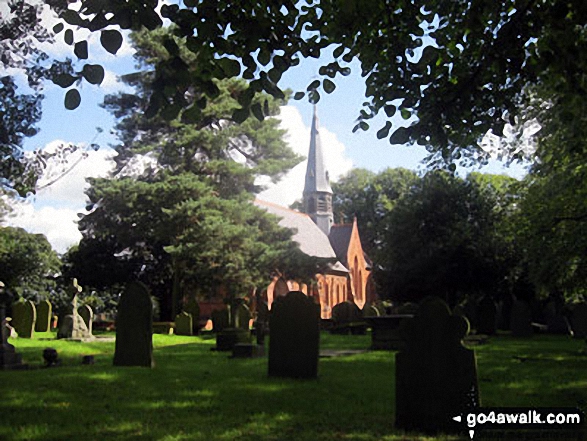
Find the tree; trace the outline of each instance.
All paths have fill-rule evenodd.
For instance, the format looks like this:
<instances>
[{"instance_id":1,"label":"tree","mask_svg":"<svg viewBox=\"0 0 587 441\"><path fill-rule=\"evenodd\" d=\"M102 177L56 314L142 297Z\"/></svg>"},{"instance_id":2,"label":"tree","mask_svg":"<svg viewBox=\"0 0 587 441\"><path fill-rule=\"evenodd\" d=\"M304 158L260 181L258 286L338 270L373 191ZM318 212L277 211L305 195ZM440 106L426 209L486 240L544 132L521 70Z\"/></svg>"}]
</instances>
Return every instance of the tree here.
<instances>
[{"instance_id":1,"label":"tree","mask_svg":"<svg viewBox=\"0 0 587 441\"><path fill-rule=\"evenodd\" d=\"M143 26L150 30L163 26L162 16L175 24L174 35L185 40L198 65L189 76L185 74L186 60L170 38L165 47L172 58L156 63L156 88L150 100L150 108L153 113L163 109L173 118L186 104L185 93L193 87L204 92L206 99L215 97L214 80L240 76L250 81L248 92L239 101L243 108L234 110L233 118L241 122L252 110L256 115L264 111L253 102L254 94L263 91L277 97L284 97L278 82L285 71L295 67L303 57L319 57L332 49L332 59L320 68L321 79L312 80L306 91L311 103L319 100L321 91L334 92L336 74L348 75L350 61L358 59L367 84L365 108L361 111L357 128L369 129L368 121L383 110L389 121L377 132L380 138L388 137L392 144L415 142L426 146L431 153L430 160L435 164L463 159L485 161L488 156L477 143L490 129L500 136L507 121L513 123L533 85L571 83L563 95L586 95L581 73L585 71L584 61L575 54L585 52L586 43L584 24L587 20L587 7L579 0L566 2L525 0L456 2L429 0L423 3L377 1L367 4L358 0L329 0L301 2L244 1L237 4L226 0L201 0L161 6L161 16L155 12L157 1L133 2L114 1L106 3L84 0L79 11L66 10L61 16L69 26L79 26L101 32L102 44L115 53L123 38L112 26L136 30ZM406 127L395 126L391 118L397 112L411 123Z\"/></svg>"},{"instance_id":2,"label":"tree","mask_svg":"<svg viewBox=\"0 0 587 441\"><path fill-rule=\"evenodd\" d=\"M56 252L52 248L44 235L27 233L23 228L5 227L0 227L0 279L7 287L20 296L29 299L37 300L48 295L50 289L55 285L54 278L59 273L60 262Z\"/></svg>"},{"instance_id":3,"label":"tree","mask_svg":"<svg viewBox=\"0 0 587 441\"><path fill-rule=\"evenodd\" d=\"M379 255L379 280L395 300L418 300L430 294L444 297L452 306L466 296L489 293L497 297L503 290L503 282L508 274L499 259L505 244L498 233L499 215L494 203L473 179L463 180L441 171L428 173L398 201L386 220L387 224L384 240L385 252Z\"/></svg>"}]
</instances>

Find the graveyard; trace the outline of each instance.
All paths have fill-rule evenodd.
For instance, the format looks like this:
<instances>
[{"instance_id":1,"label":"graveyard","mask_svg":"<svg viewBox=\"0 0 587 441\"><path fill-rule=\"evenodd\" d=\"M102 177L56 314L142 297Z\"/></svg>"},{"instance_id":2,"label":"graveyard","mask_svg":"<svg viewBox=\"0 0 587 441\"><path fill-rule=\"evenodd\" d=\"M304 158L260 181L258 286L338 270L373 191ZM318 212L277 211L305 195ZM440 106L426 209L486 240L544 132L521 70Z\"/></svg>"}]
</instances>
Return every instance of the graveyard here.
<instances>
[{"instance_id":1,"label":"graveyard","mask_svg":"<svg viewBox=\"0 0 587 441\"><path fill-rule=\"evenodd\" d=\"M67 439L108 440L379 440L456 440L469 438L458 435L431 435L414 431L405 432L395 426L395 351L367 351L371 344L370 335L338 335L321 331L320 336L320 351L366 350L352 355L319 357L317 379L301 379L268 376L268 357L233 359L228 352L211 350L217 342L212 333L205 332L198 336L153 334L153 368L113 366L115 341L85 341L55 340L56 332L37 332L32 339L9 338L28 366L28 370L9 370L1 372L2 378L0 440L63 440ZM573 407L587 399L587 380L584 374L587 357L584 340L558 335L536 335L530 338L514 337L501 331L482 344L470 345L477 358L479 394L483 406L518 407L522 406ZM48 347L56 348L62 363L57 368L45 368L41 352ZM83 355L94 355L94 364L82 364ZM522 439L517 435L505 439ZM113 337L114 333L98 334Z\"/></svg>"}]
</instances>

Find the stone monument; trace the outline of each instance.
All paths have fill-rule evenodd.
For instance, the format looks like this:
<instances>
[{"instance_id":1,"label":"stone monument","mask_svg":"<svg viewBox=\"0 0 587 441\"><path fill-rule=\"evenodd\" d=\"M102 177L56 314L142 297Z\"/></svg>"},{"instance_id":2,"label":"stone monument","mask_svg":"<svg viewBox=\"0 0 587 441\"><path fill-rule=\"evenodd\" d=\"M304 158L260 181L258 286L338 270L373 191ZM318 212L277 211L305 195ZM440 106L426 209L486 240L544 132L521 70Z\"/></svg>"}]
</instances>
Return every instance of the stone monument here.
<instances>
[{"instance_id":1,"label":"stone monument","mask_svg":"<svg viewBox=\"0 0 587 441\"><path fill-rule=\"evenodd\" d=\"M9 331L6 325L6 305L10 304L12 300L12 295L6 290L3 282L0 282L0 370L21 369L27 368L27 365L23 364L21 355L16 352L14 346L8 343Z\"/></svg>"}]
</instances>

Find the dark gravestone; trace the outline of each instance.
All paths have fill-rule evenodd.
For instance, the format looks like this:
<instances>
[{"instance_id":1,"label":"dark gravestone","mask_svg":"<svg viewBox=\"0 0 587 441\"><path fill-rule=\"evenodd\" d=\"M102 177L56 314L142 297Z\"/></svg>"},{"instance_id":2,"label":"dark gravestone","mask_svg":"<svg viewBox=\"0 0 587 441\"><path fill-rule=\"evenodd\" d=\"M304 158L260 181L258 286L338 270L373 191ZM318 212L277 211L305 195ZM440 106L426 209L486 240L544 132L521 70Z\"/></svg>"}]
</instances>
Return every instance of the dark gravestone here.
<instances>
[{"instance_id":1,"label":"dark gravestone","mask_svg":"<svg viewBox=\"0 0 587 441\"><path fill-rule=\"evenodd\" d=\"M12 320L11 324L21 338L31 338L34 336L34 332L36 319L36 309L33 303L27 300L22 300L12 304Z\"/></svg>"},{"instance_id":2,"label":"dark gravestone","mask_svg":"<svg viewBox=\"0 0 587 441\"><path fill-rule=\"evenodd\" d=\"M185 305L183 309L186 313L190 314L192 318L192 333L188 335L197 335L200 330L200 307L195 297L191 297Z\"/></svg>"},{"instance_id":3,"label":"dark gravestone","mask_svg":"<svg viewBox=\"0 0 587 441\"><path fill-rule=\"evenodd\" d=\"M574 338L587 338L587 303L580 303L575 305L571 313L571 322Z\"/></svg>"},{"instance_id":4,"label":"dark gravestone","mask_svg":"<svg viewBox=\"0 0 587 441\"><path fill-rule=\"evenodd\" d=\"M527 302L519 300L515 300L512 306L510 321L510 328L513 336L518 337L529 337L533 335L532 320L532 314L531 309Z\"/></svg>"},{"instance_id":5,"label":"dark gravestone","mask_svg":"<svg viewBox=\"0 0 587 441\"><path fill-rule=\"evenodd\" d=\"M320 312L320 306L300 291L291 291L286 296L276 298L272 305L270 320L270 329L268 375L275 377L310 378L316 378L318 369Z\"/></svg>"},{"instance_id":6,"label":"dark gravestone","mask_svg":"<svg viewBox=\"0 0 587 441\"><path fill-rule=\"evenodd\" d=\"M362 309L362 313L363 317L376 317L381 315L378 309L373 305L369 303L366 303Z\"/></svg>"},{"instance_id":7,"label":"dark gravestone","mask_svg":"<svg viewBox=\"0 0 587 441\"><path fill-rule=\"evenodd\" d=\"M478 334L494 335L496 331L497 308L493 300L489 295L485 295L479 302L477 309L477 327L476 329Z\"/></svg>"},{"instance_id":8,"label":"dark gravestone","mask_svg":"<svg viewBox=\"0 0 587 441\"><path fill-rule=\"evenodd\" d=\"M499 303L498 306L498 311L497 326L499 330L510 330L510 325L511 313L513 302L511 295L505 295Z\"/></svg>"},{"instance_id":9,"label":"dark gravestone","mask_svg":"<svg viewBox=\"0 0 587 441\"><path fill-rule=\"evenodd\" d=\"M331 333L350 334L365 334L366 330L366 324L363 319L362 312L358 306L353 301L346 301L335 305L332 309L332 320L334 324Z\"/></svg>"},{"instance_id":10,"label":"dark gravestone","mask_svg":"<svg viewBox=\"0 0 587 441\"><path fill-rule=\"evenodd\" d=\"M36 308L37 316L35 326L35 332L49 332L51 329L52 311L52 307L51 303L47 300L43 300L38 304Z\"/></svg>"},{"instance_id":11,"label":"dark gravestone","mask_svg":"<svg viewBox=\"0 0 587 441\"><path fill-rule=\"evenodd\" d=\"M116 336L114 362L114 366L141 366L150 367L154 366L152 340L152 302L148 291L145 285L139 282L131 282L127 286L120 299L118 306L118 312L116 322Z\"/></svg>"},{"instance_id":12,"label":"dark gravestone","mask_svg":"<svg viewBox=\"0 0 587 441\"><path fill-rule=\"evenodd\" d=\"M547 332L554 334L571 335L572 331L569 322L566 317L562 314L563 305L555 301L550 301L545 307L543 313L545 320L547 328Z\"/></svg>"},{"instance_id":13,"label":"dark gravestone","mask_svg":"<svg viewBox=\"0 0 587 441\"><path fill-rule=\"evenodd\" d=\"M227 309L220 310L216 310L212 311L211 315L211 319L213 324L213 332L218 333L222 331L230 326L229 313Z\"/></svg>"},{"instance_id":14,"label":"dark gravestone","mask_svg":"<svg viewBox=\"0 0 587 441\"><path fill-rule=\"evenodd\" d=\"M175 334L178 335L190 336L193 335L193 319L192 315L185 311L182 312L175 317Z\"/></svg>"},{"instance_id":15,"label":"dark gravestone","mask_svg":"<svg viewBox=\"0 0 587 441\"><path fill-rule=\"evenodd\" d=\"M453 421L453 417L463 414L479 405L478 388L475 353L462 345L462 340L469 331L469 323L464 317L452 314L447 304L438 297L430 297L423 301L415 317L402 323L401 332L405 341L405 348L396 354L396 427L406 430L415 430L433 433L461 431L462 426Z\"/></svg>"},{"instance_id":16,"label":"dark gravestone","mask_svg":"<svg viewBox=\"0 0 587 441\"><path fill-rule=\"evenodd\" d=\"M240 303L234 310L234 327L248 331L249 331L250 327L251 314L249 308L244 303Z\"/></svg>"}]
</instances>

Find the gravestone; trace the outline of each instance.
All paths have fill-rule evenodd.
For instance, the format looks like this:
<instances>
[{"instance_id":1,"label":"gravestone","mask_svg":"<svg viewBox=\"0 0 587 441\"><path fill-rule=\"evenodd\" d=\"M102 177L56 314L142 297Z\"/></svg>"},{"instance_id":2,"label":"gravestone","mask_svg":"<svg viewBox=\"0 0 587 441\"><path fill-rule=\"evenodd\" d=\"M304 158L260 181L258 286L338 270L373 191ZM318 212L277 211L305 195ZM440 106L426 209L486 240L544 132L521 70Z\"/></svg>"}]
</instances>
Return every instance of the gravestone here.
<instances>
[{"instance_id":1,"label":"gravestone","mask_svg":"<svg viewBox=\"0 0 587 441\"><path fill-rule=\"evenodd\" d=\"M229 327L230 323L229 317L229 313L227 309L223 309L221 310L216 310L212 311L211 315L211 319L213 324L212 332L216 333L220 332Z\"/></svg>"},{"instance_id":2,"label":"gravestone","mask_svg":"<svg viewBox=\"0 0 587 441\"><path fill-rule=\"evenodd\" d=\"M244 303L240 303L234 310L234 327L237 328L249 331L250 327L251 314L249 308Z\"/></svg>"},{"instance_id":3,"label":"gravestone","mask_svg":"<svg viewBox=\"0 0 587 441\"><path fill-rule=\"evenodd\" d=\"M196 297L191 297L185 305L183 309L186 313L190 314L192 318L192 333L188 335L197 335L200 330L200 308L199 304L195 298Z\"/></svg>"},{"instance_id":4,"label":"gravestone","mask_svg":"<svg viewBox=\"0 0 587 441\"><path fill-rule=\"evenodd\" d=\"M14 346L8 343L9 331L7 327L6 306L12 302L12 296L5 288L4 283L0 281L0 370L19 369L23 369L28 366L23 364L21 354L16 353Z\"/></svg>"},{"instance_id":5,"label":"gravestone","mask_svg":"<svg viewBox=\"0 0 587 441\"><path fill-rule=\"evenodd\" d=\"M36 309L33 303L28 300L22 300L12 304L12 319L11 324L21 338L32 338L34 334L36 318Z\"/></svg>"},{"instance_id":6,"label":"gravestone","mask_svg":"<svg viewBox=\"0 0 587 441\"><path fill-rule=\"evenodd\" d=\"M37 332L49 332L51 329L52 311L52 307L51 303L47 300L42 300L36 307L37 319L36 317L35 330Z\"/></svg>"},{"instance_id":7,"label":"gravestone","mask_svg":"<svg viewBox=\"0 0 587 441\"><path fill-rule=\"evenodd\" d=\"M175 335L182 335L189 336L193 335L193 319L192 315L185 311L183 311L175 317Z\"/></svg>"},{"instance_id":8,"label":"gravestone","mask_svg":"<svg viewBox=\"0 0 587 441\"><path fill-rule=\"evenodd\" d=\"M490 295L484 295L479 302L476 315L477 319L477 325L476 329L478 334L494 335L496 332L497 307Z\"/></svg>"},{"instance_id":9,"label":"gravestone","mask_svg":"<svg viewBox=\"0 0 587 441\"><path fill-rule=\"evenodd\" d=\"M498 305L498 313L497 326L499 330L510 330L510 325L511 313L513 302L512 296L508 294L503 297L500 301Z\"/></svg>"},{"instance_id":10,"label":"gravestone","mask_svg":"<svg viewBox=\"0 0 587 441\"><path fill-rule=\"evenodd\" d=\"M310 298L298 291L292 291L285 296L276 298L272 305L270 320L270 328L268 374L273 377L311 378L316 378L318 369L319 343L320 307Z\"/></svg>"},{"instance_id":11,"label":"gravestone","mask_svg":"<svg viewBox=\"0 0 587 441\"><path fill-rule=\"evenodd\" d=\"M462 340L469 331L468 321L464 317L452 314L447 304L439 297L428 297L422 302L414 318L404 321L401 326L400 331L405 342L404 348L396 354L396 427L406 430L415 430L433 433L461 431L462 426L456 423L452 418L478 406L479 402L475 352L463 347Z\"/></svg>"},{"instance_id":12,"label":"gravestone","mask_svg":"<svg viewBox=\"0 0 587 441\"><path fill-rule=\"evenodd\" d=\"M364 322L361 309L352 301L345 301L340 303L339 303L332 308L332 320L334 324L333 328L331 330L332 333L345 334L365 334L366 330L366 323Z\"/></svg>"},{"instance_id":13,"label":"gravestone","mask_svg":"<svg viewBox=\"0 0 587 441\"><path fill-rule=\"evenodd\" d=\"M116 320L116 330L115 353L113 362L114 366L136 366L153 367L154 363L153 356L152 333L152 302L148 290L145 285L139 282L132 282L127 285L120 299L118 306L118 312Z\"/></svg>"},{"instance_id":14,"label":"gravestone","mask_svg":"<svg viewBox=\"0 0 587 441\"><path fill-rule=\"evenodd\" d=\"M373 305L369 303L366 303L362 309L362 313L363 317L375 317L380 316L380 313L378 309Z\"/></svg>"},{"instance_id":15,"label":"gravestone","mask_svg":"<svg viewBox=\"0 0 587 441\"><path fill-rule=\"evenodd\" d=\"M81 285L79 286L76 278L74 278L70 290L72 297L71 305L69 308L68 314L59 318L59 327L57 335L58 339L66 338L73 339L81 339L92 338L92 336L89 332L85 322L78 312L78 296L82 291Z\"/></svg>"},{"instance_id":16,"label":"gravestone","mask_svg":"<svg viewBox=\"0 0 587 441\"><path fill-rule=\"evenodd\" d=\"M87 329L89 336L92 336L92 327L94 315L92 308L88 305L81 305L77 310L79 315L82 319Z\"/></svg>"},{"instance_id":17,"label":"gravestone","mask_svg":"<svg viewBox=\"0 0 587 441\"><path fill-rule=\"evenodd\" d=\"M529 337L533 335L532 320L532 314L531 309L527 302L519 300L515 300L512 306L510 321L510 328L513 336L518 337Z\"/></svg>"},{"instance_id":18,"label":"gravestone","mask_svg":"<svg viewBox=\"0 0 587 441\"><path fill-rule=\"evenodd\" d=\"M554 334L570 335L572 333L570 324L567 318L563 315L562 310L562 305L555 301L549 301L545 307L543 313L545 320L547 328L547 332Z\"/></svg>"},{"instance_id":19,"label":"gravestone","mask_svg":"<svg viewBox=\"0 0 587 441\"><path fill-rule=\"evenodd\" d=\"M573 307L571 314L571 323L573 331L574 338L587 338L587 303L583 302L578 304Z\"/></svg>"}]
</instances>

